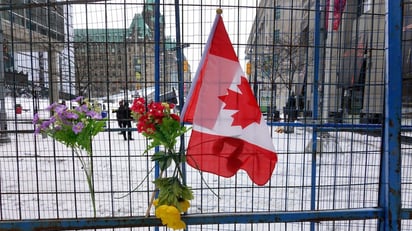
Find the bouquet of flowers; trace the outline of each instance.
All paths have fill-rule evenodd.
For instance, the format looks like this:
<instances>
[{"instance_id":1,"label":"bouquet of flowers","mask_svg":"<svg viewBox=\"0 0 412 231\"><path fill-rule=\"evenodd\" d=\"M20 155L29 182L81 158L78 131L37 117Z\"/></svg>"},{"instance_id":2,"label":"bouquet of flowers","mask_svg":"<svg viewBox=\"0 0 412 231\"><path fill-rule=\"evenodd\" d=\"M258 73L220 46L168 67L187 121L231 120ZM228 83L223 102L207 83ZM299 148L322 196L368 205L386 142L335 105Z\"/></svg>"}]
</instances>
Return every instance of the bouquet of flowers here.
<instances>
[{"instance_id":1,"label":"bouquet of flowers","mask_svg":"<svg viewBox=\"0 0 412 231\"><path fill-rule=\"evenodd\" d=\"M96 218L96 212L95 197L93 179L93 170L92 159L93 155L92 142L93 138L100 132L104 130L106 123L105 119L102 119L101 115L98 111L94 110L87 101L83 101L83 97L78 97L72 101L79 105L70 110L65 104L53 103L45 109L51 113L51 117L45 120L40 119L38 113L34 114L33 123L35 126L35 134L45 134L60 142L73 150L80 161L86 177L92 202L94 215Z\"/></svg>"},{"instance_id":2,"label":"bouquet of flowers","mask_svg":"<svg viewBox=\"0 0 412 231\"><path fill-rule=\"evenodd\" d=\"M181 124L179 116L173 112L175 105L167 103L152 102L147 105L143 97L135 99L131 108L133 116L137 121L137 131L148 138L151 142L145 151L147 153L156 147L161 147L152 156L152 161L157 161L161 172L159 177L154 182L158 196L154 201L154 193L146 215L148 216L152 202L155 207L155 215L162 220L162 224L166 225L170 228L177 229L183 229L187 226L181 219L181 214L187 211L190 206L189 200L193 199L193 194L191 188L187 186L183 179L182 164L186 161L184 153L184 149L180 148L176 150L177 140L190 129ZM164 174L169 168L172 175L165 177Z\"/></svg>"}]
</instances>

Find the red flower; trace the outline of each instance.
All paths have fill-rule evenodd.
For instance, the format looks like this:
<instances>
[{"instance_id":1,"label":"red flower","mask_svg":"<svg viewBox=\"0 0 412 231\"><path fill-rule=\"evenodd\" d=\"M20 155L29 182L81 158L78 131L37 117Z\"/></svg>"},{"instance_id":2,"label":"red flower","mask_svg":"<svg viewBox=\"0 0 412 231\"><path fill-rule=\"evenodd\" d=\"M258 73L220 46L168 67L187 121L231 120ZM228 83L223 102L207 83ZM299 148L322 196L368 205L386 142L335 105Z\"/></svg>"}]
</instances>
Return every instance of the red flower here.
<instances>
[{"instance_id":1,"label":"red flower","mask_svg":"<svg viewBox=\"0 0 412 231\"><path fill-rule=\"evenodd\" d=\"M153 134L156 130L155 124L152 121L151 123L149 116L148 118L148 114L143 114L139 119L137 125L137 129L139 133L143 133L148 135Z\"/></svg>"},{"instance_id":2,"label":"red flower","mask_svg":"<svg viewBox=\"0 0 412 231\"><path fill-rule=\"evenodd\" d=\"M164 111L165 107L161 104L163 103L156 102L152 102L148 107L149 110L148 110L153 116L154 117L159 118L159 117L161 118L165 116Z\"/></svg>"},{"instance_id":3,"label":"red flower","mask_svg":"<svg viewBox=\"0 0 412 231\"><path fill-rule=\"evenodd\" d=\"M170 114L170 117L175 120L178 121L180 121L180 117L176 114Z\"/></svg>"},{"instance_id":4,"label":"red flower","mask_svg":"<svg viewBox=\"0 0 412 231\"><path fill-rule=\"evenodd\" d=\"M139 115L140 115L144 114L146 110L145 106L145 102L144 98L137 98L135 99L134 100L131 108L131 112L132 111L138 114Z\"/></svg>"},{"instance_id":5,"label":"red flower","mask_svg":"<svg viewBox=\"0 0 412 231\"><path fill-rule=\"evenodd\" d=\"M146 106L144 98L136 98L133 102L131 109L134 117L137 121L137 128L138 132L146 136L150 136L157 132L157 130L162 126L164 118L170 118L180 123L180 116L170 111L175 108L175 104L162 102L152 102Z\"/></svg>"}]
</instances>

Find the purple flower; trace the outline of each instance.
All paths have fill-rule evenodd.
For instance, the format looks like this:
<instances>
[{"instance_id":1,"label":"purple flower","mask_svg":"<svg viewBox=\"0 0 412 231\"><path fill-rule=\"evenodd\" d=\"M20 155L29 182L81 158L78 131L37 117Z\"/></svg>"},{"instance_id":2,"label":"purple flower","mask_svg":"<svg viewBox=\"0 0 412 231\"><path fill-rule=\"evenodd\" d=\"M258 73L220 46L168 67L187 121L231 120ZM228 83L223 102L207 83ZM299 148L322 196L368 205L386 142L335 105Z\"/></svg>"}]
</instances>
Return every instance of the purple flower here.
<instances>
[{"instance_id":1,"label":"purple flower","mask_svg":"<svg viewBox=\"0 0 412 231\"><path fill-rule=\"evenodd\" d=\"M65 111L67 110L67 109L66 105L58 104L54 109L55 112L60 115L61 114Z\"/></svg>"},{"instance_id":2,"label":"purple flower","mask_svg":"<svg viewBox=\"0 0 412 231\"><path fill-rule=\"evenodd\" d=\"M54 116L50 117L49 122L51 123L55 123L57 119L55 118L57 117Z\"/></svg>"},{"instance_id":3,"label":"purple flower","mask_svg":"<svg viewBox=\"0 0 412 231\"><path fill-rule=\"evenodd\" d=\"M33 124L37 124L39 121L39 117L38 113L35 113L32 121Z\"/></svg>"},{"instance_id":4,"label":"purple flower","mask_svg":"<svg viewBox=\"0 0 412 231\"><path fill-rule=\"evenodd\" d=\"M45 130L49 127L52 122L51 120L46 120L42 122L40 126L41 131L42 130Z\"/></svg>"},{"instance_id":5,"label":"purple flower","mask_svg":"<svg viewBox=\"0 0 412 231\"><path fill-rule=\"evenodd\" d=\"M74 120L78 119L79 115L78 117L78 114L75 113L70 111L65 111L60 115L62 119L63 120L67 120L68 118L68 120L72 119Z\"/></svg>"},{"instance_id":6,"label":"purple flower","mask_svg":"<svg viewBox=\"0 0 412 231\"><path fill-rule=\"evenodd\" d=\"M101 115L95 111L90 110L92 111L88 111L84 114L86 114L86 116L88 116L93 119L102 119Z\"/></svg>"},{"instance_id":7,"label":"purple flower","mask_svg":"<svg viewBox=\"0 0 412 231\"><path fill-rule=\"evenodd\" d=\"M73 126L72 129L75 134L77 134L82 131L82 130L84 126L85 125L81 122L79 122Z\"/></svg>"},{"instance_id":8,"label":"purple flower","mask_svg":"<svg viewBox=\"0 0 412 231\"><path fill-rule=\"evenodd\" d=\"M46 110L50 111L54 110L55 107L59 105L59 104L55 102L55 103L52 104L47 107Z\"/></svg>"},{"instance_id":9,"label":"purple flower","mask_svg":"<svg viewBox=\"0 0 412 231\"><path fill-rule=\"evenodd\" d=\"M83 96L79 96L77 97L73 100L71 101L76 102L81 102L82 101L84 97Z\"/></svg>"},{"instance_id":10,"label":"purple flower","mask_svg":"<svg viewBox=\"0 0 412 231\"><path fill-rule=\"evenodd\" d=\"M42 130L41 126L39 125L38 127L37 125L34 131L34 135L35 133L36 135L40 133Z\"/></svg>"},{"instance_id":11,"label":"purple flower","mask_svg":"<svg viewBox=\"0 0 412 231\"><path fill-rule=\"evenodd\" d=\"M37 125L34 131L35 134L39 134L39 133L47 130L52 123L56 122L56 118L53 116L48 120L41 121L41 123L40 122L37 112L34 116L33 123L40 123L40 124ZM35 121L37 122L34 122Z\"/></svg>"},{"instance_id":12,"label":"purple flower","mask_svg":"<svg viewBox=\"0 0 412 231\"><path fill-rule=\"evenodd\" d=\"M81 105L75 108L76 111L81 112L85 112L89 111L88 106L86 104L82 104L84 105Z\"/></svg>"}]
</instances>

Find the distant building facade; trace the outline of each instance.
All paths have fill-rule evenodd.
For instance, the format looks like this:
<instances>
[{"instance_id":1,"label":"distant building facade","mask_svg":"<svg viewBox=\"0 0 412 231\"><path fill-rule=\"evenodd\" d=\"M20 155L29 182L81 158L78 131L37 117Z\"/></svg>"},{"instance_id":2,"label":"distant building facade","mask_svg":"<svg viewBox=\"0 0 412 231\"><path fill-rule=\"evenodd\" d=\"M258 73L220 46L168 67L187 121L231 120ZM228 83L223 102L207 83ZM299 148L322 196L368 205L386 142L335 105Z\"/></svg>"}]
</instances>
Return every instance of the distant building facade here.
<instances>
[{"instance_id":1,"label":"distant building facade","mask_svg":"<svg viewBox=\"0 0 412 231\"><path fill-rule=\"evenodd\" d=\"M30 7L20 7L28 4L28 0L15 0L11 1L1 0L0 3L8 10L4 10L1 15L1 21L3 33L4 69L10 76L16 76L16 73L25 73L32 84L25 85L25 87L32 86L47 91L48 97L52 100L57 100L59 97L59 91L63 91L62 86L59 82L69 82L70 77L69 73L60 72L63 61L59 57L65 54L69 54L68 49L65 45L65 40L70 34L69 30L71 22L71 7L65 7L54 3L58 1L54 0L36 0L38 6ZM53 7L42 6L43 3L53 5ZM40 63L44 63L46 68L42 69Z\"/></svg>"},{"instance_id":2,"label":"distant building facade","mask_svg":"<svg viewBox=\"0 0 412 231\"><path fill-rule=\"evenodd\" d=\"M123 92L137 90L154 86L155 82L155 23L154 6L153 1L146 1L143 12L135 15L129 27L112 29L107 28L99 29L91 28L74 30L74 44L76 71L76 87L79 95L85 95L89 93L91 97L100 97ZM160 18L160 41L161 46L160 63L160 82L161 92L166 92L171 91L177 81L175 78L177 74L176 55L170 55L170 50L177 45L169 38L165 38L164 29L165 24L163 15Z\"/></svg>"},{"instance_id":3,"label":"distant building facade","mask_svg":"<svg viewBox=\"0 0 412 231\"><path fill-rule=\"evenodd\" d=\"M294 94L297 99L297 108L302 114L311 115L315 104L319 108L318 115L323 118L336 122L346 122L341 118L346 118L363 123L381 123L383 118L384 100L385 64L385 0L341 1L325 1L321 8L323 13L317 19L314 0L285 1L281 2L261 0L254 24L249 37L246 53L251 67L249 73L250 80L257 83L255 89L257 94L267 91L272 93L273 105L279 110L285 105L287 98ZM406 89L412 85L412 72L410 55L412 48L412 9L409 4L405 4L404 13L403 90L403 102L404 106L410 105L412 93ZM315 37L316 21L319 27L319 46L326 48L320 50L318 60L315 60ZM319 101L313 102L313 89L315 81L314 76L318 76L319 89ZM320 72L315 73L315 64ZM340 2L342 6L333 6Z\"/></svg>"},{"instance_id":4,"label":"distant building facade","mask_svg":"<svg viewBox=\"0 0 412 231\"><path fill-rule=\"evenodd\" d=\"M302 9L304 1L300 0L296 1L277 1L261 0L256 13L256 17L249 36L245 53L248 61L249 68L247 73L257 96L263 112L272 112L276 110L281 110L286 104L289 98L298 89L299 76L304 75L306 63L303 58L303 49L301 49L302 37L302 10L290 10L293 9Z\"/></svg>"}]
</instances>

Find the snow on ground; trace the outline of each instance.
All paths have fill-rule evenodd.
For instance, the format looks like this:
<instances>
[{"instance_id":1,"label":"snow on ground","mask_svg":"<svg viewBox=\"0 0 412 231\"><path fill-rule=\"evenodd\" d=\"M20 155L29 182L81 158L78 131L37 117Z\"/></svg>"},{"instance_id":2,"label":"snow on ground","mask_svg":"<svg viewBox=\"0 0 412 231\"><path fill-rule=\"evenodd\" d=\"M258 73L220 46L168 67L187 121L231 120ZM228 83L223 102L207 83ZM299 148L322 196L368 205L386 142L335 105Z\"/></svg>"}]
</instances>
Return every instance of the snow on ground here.
<instances>
[{"instance_id":1,"label":"snow on ground","mask_svg":"<svg viewBox=\"0 0 412 231\"><path fill-rule=\"evenodd\" d=\"M243 170L231 178L221 178L211 174L201 173L187 166L187 183L193 187L195 197L189 210L189 214L204 213L279 211L296 211L309 210L312 185L312 162L316 160L316 209L330 209L376 207L378 195L381 139L377 137L348 131L332 132L318 141L318 153L312 156L312 129L296 127L294 133L279 133L272 131L273 141L278 153L279 160L270 182L262 188L254 185ZM29 99L16 99L6 98L6 105L8 120L8 129L13 132L8 135L12 142L0 144L1 153L0 172L0 216L2 220L92 217L93 212L85 178L79 162L71 150L47 137L34 136L32 132L33 126L31 122L35 104ZM137 132L133 132L134 141L124 141L117 131L99 133L95 140L93 163L98 217L144 216L153 188L153 181L152 163L149 157L142 155L147 143ZM307 225L292 224L287 225L275 224L268 226L255 225L256 230L307 230ZM325 223L323 227L319 222L320 230L351 230L343 222L341 228ZM109 112L108 129L117 128L114 114ZM15 114L13 108L15 102L23 105L23 114ZM403 198L411 198L411 187L405 184ZM45 108L49 104L47 100L39 100L39 109ZM411 163L410 155L404 155L403 164ZM110 110L117 107L114 101L111 105L107 105ZM47 113L40 109L41 116L47 117ZM411 207L411 202L405 199L405 205ZM375 230L376 222L372 222L371 230ZM369 226L369 221L359 225ZM410 145L402 146L410 151ZM232 224L227 230L235 229ZM359 223L352 221L351 226ZM209 230L216 230L211 225ZM207 231L208 225L202 228Z\"/></svg>"}]
</instances>

